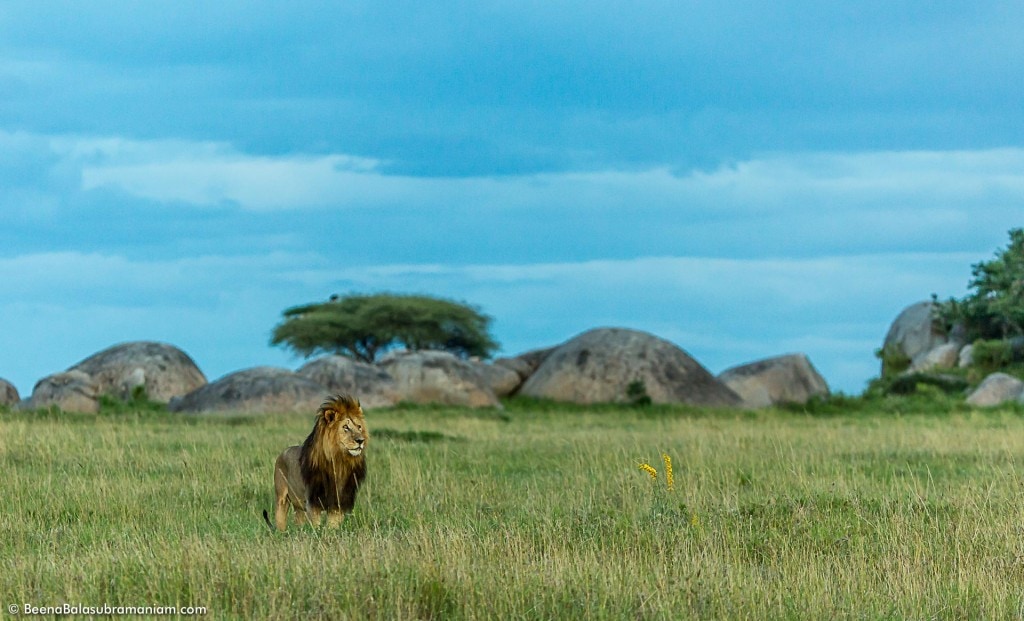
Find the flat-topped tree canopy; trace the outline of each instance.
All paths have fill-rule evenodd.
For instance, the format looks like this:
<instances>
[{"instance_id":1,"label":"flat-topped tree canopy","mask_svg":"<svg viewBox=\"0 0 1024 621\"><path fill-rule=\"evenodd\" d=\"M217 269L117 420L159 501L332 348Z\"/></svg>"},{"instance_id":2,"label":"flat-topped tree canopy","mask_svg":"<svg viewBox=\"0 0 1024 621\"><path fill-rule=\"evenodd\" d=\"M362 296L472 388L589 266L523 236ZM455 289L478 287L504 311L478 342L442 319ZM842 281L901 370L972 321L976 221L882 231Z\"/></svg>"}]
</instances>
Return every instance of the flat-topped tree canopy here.
<instances>
[{"instance_id":1,"label":"flat-topped tree canopy","mask_svg":"<svg viewBox=\"0 0 1024 621\"><path fill-rule=\"evenodd\" d=\"M284 319L274 328L271 344L284 346L306 357L319 353L341 354L365 362L374 362L378 355L397 348L446 351L462 358L475 356L488 359L498 346L489 333L490 318L475 307L464 303L422 295L385 294L334 296L328 301L293 307L283 311Z\"/></svg>"}]
</instances>

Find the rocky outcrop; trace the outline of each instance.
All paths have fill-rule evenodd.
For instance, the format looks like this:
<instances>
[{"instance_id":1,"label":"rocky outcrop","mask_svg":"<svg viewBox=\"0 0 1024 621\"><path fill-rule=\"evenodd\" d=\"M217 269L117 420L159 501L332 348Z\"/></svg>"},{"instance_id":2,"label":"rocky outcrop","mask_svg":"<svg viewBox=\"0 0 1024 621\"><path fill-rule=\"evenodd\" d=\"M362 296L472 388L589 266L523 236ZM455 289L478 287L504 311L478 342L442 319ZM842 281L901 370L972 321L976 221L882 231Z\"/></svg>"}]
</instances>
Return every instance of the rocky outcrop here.
<instances>
[{"instance_id":1,"label":"rocky outcrop","mask_svg":"<svg viewBox=\"0 0 1024 621\"><path fill-rule=\"evenodd\" d=\"M19 408L32 410L55 407L65 412L95 413L99 411L99 405L98 398L101 393L92 377L83 371L71 370L45 377L36 383L30 398L20 404Z\"/></svg>"},{"instance_id":2,"label":"rocky outcrop","mask_svg":"<svg viewBox=\"0 0 1024 621\"><path fill-rule=\"evenodd\" d=\"M828 385L804 354L791 354L758 361L730 368L719 374L718 379L740 396L747 407L759 408L788 403L805 404L813 397L824 397L830 394Z\"/></svg>"},{"instance_id":3,"label":"rocky outcrop","mask_svg":"<svg viewBox=\"0 0 1024 621\"><path fill-rule=\"evenodd\" d=\"M384 407L394 405L402 399L396 383L389 373L377 366L356 361L344 356L336 355L329 355L311 361L302 366L296 373L321 385L330 394L349 394L355 396L365 408Z\"/></svg>"},{"instance_id":4,"label":"rocky outcrop","mask_svg":"<svg viewBox=\"0 0 1024 621\"><path fill-rule=\"evenodd\" d=\"M396 382L398 391L403 401L477 407L501 407L500 403L488 384L472 364L446 352L434 351L392 353L379 364Z\"/></svg>"},{"instance_id":5,"label":"rocky outcrop","mask_svg":"<svg viewBox=\"0 0 1024 621\"><path fill-rule=\"evenodd\" d=\"M502 367L510 369L516 372L520 377L522 382L525 382L540 366L556 347L550 347L535 350L531 350L514 357L504 357L496 359L493 364Z\"/></svg>"},{"instance_id":6,"label":"rocky outcrop","mask_svg":"<svg viewBox=\"0 0 1024 621\"><path fill-rule=\"evenodd\" d=\"M286 369L271 367L256 367L232 373L199 388L182 397L172 399L168 406L171 411L193 413L216 412L271 413L299 412L315 413L328 395L324 387L312 380Z\"/></svg>"},{"instance_id":7,"label":"rocky outcrop","mask_svg":"<svg viewBox=\"0 0 1024 621\"><path fill-rule=\"evenodd\" d=\"M734 406L742 404L739 397L678 346L647 333L623 328L601 328L585 332L552 350L520 389L519 394L575 403L623 402L632 400L630 385L641 386L653 403L682 403L705 406Z\"/></svg>"},{"instance_id":8,"label":"rocky outcrop","mask_svg":"<svg viewBox=\"0 0 1024 621\"><path fill-rule=\"evenodd\" d=\"M955 368L958 364L961 345L955 342L949 342L937 346L925 352L919 353L912 361L909 372L918 372L939 370Z\"/></svg>"},{"instance_id":9,"label":"rocky outcrop","mask_svg":"<svg viewBox=\"0 0 1024 621\"><path fill-rule=\"evenodd\" d=\"M987 376L976 389L969 394L966 401L970 405L981 407L990 407L1013 401L1024 401L1024 382L1017 378L1004 373L994 373Z\"/></svg>"},{"instance_id":10,"label":"rocky outcrop","mask_svg":"<svg viewBox=\"0 0 1024 621\"><path fill-rule=\"evenodd\" d=\"M10 406L17 405L20 401L20 396L15 386L7 380L0 378L0 406Z\"/></svg>"},{"instance_id":11,"label":"rocky outcrop","mask_svg":"<svg viewBox=\"0 0 1024 621\"><path fill-rule=\"evenodd\" d=\"M919 356L928 352L940 345L946 344L950 339L935 327L932 314L934 305L929 301L923 301L911 305L904 309L896 318L891 325L885 337L882 350L890 356L896 354L912 361ZM888 369L883 368L883 374L888 373Z\"/></svg>"},{"instance_id":12,"label":"rocky outcrop","mask_svg":"<svg viewBox=\"0 0 1024 621\"><path fill-rule=\"evenodd\" d=\"M519 388L523 381L519 373L509 367L496 364L492 364L480 361L470 361L471 365L497 397L503 397L511 395Z\"/></svg>"},{"instance_id":13,"label":"rocky outcrop","mask_svg":"<svg viewBox=\"0 0 1024 621\"><path fill-rule=\"evenodd\" d=\"M967 368L973 365L973 358L974 344L968 344L961 349L958 355L958 360L957 364L958 368Z\"/></svg>"},{"instance_id":14,"label":"rocky outcrop","mask_svg":"<svg viewBox=\"0 0 1024 621\"><path fill-rule=\"evenodd\" d=\"M100 394L109 394L128 401L137 386L144 387L147 397L153 401L168 402L174 397L185 395L206 384L207 380L192 359L180 349L168 344L156 342L139 341L119 344L95 354L73 366L68 370L82 372L91 376Z\"/></svg>"}]
</instances>

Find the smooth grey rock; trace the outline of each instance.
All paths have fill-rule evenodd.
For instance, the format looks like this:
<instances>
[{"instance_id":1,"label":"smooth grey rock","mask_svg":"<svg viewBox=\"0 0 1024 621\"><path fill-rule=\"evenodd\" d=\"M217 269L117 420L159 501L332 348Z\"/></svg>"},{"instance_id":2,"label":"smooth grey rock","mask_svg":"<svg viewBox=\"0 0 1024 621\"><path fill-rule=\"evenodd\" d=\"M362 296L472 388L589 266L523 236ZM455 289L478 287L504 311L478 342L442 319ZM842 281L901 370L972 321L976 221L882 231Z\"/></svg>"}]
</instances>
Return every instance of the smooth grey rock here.
<instances>
[{"instance_id":1,"label":"smooth grey rock","mask_svg":"<svg viewBox=\"0 0 1024 621\"><path fill-rule=\"evenodd\" d=\"M111 394L123 400L129 400L136 386L144 386L148 399L160 402L167 402L174 397L183 396L206 384L206 378L192 359L180 349L172 345L156 342L138 341L115 345L89 357L68 369L83 372L92 377L100 394Z\"/></svg>"},{"instance_id":2,"label":"smooth grey rock","mask_svg":"<svg viewBox=\"0 0 1024 621\"><path fill-rule=\"evenodd\" d=\"M96 384L92 377L86 373L76 370L71 370L48 376L38 381L34 387L31 397L19 405L19 409L40 409L54 407L67 412L94 413L99 411L98 397L100 393Z\"/></svg>"},{"instance_id":3,"label":"smooth grey rock","mask_svg":"<svg viewBox=\"0 0 1024 621\"><path fill-rule=\"evenodd\" d=\"M549 347L528 351L513 357L505 357L499 358L494 361L494 365L508 368L516 372L524 383L533 374L556 347Z\"/></svg>"},{"instance_id":4,"label":"smooth grey rock","mask_svg":"<svg viewBox=\"0 0 1024 621\"><path fill-rule=\"evenodd\" d=\"M1008 402L1020 400L1024 397L1024 382L1017 378L1004 373L994 373L987 376L967 398L966 402L972 406L987 407L996 406Z\"/></svg>"},{"instance_id":5,"label":"smooth grey rock","mask_svg":"<svg viewBox=\"0 0 1024 621\"><path fill-rule=\"evenodd\" d=\"M171 411L193 413L216 412L262 413L315 412L328 396L326 389L317 382L286 369L263 366L237 371L205 385L181 397L172 399L168 406Z\"/></svg>"},{"instance_id":6,"label":"smooth grey rock","mask_svg":"<svg viewBox=\"0 0 1024 621\"><path fill-rule=\"evenodd\" d=\"M470 363L479 375L480 375L496 396L501 397L507 396L513 394L521 385L523 381L519 373L512 369L506 366L478 361L470 361Z\"/></svg>"},{"instance_id":7,"label":"smooth grey rock","mask_svg":"<svg viewBox=\"0 0 1024 621\"><path fill-rule=\"evenodd\" d=\"M951 369L957 366L961 345L954 342L949 342L937 346L925 352L918 354L912 361L909 372L920 372L947 369Z\"/></svg>"},{"instance_id":8,"label":"smooth grey rock","mask_svg":"<svg viewBox=\"0 0 1024 621\"><path fill-rule=\"evenodd\" d=\"M830 395L830 391L826 381L813 366L805 354L797 353L770 358L730 368L719 374L718 379L739 395L748 407L766 407L787 403L805 404L813 397Z\"/></svg>"},{"instance_id":9,"label":"smooth grey rock","mask_svg":"<svg viewBox=\"0 0 1024 621\"><path fill-rule=\"evenodd\" d=\"M967 368L973 365L973 351L974 347L973 344L968 344L961 349L958 355L958 361L957 366L960 368Z\"/></svg>"},{"instance_id":10,"label":"smooth grey rock","mask_svg":"<svg viewBox=\"0 0 1024 621\"><path fill-rule=\"evenodd\" d=\"M520 389L520 395L579 403L626 402L631 400L628 390L631 383L641 381L653 403L682 403L705 406L736 406L742 403L740 397L717 379L681 348L665 340L644 332L621 328L599 328L582 333L551 351Z\"/></svg>"},{"instance_id":11,"label":"smooth grey rock","mask_svg":"<svg viewBox=\"0 0 1024 621\"><path fill-rule=\"evenodd\" d=\"M396 382L386 371L378 366L356 361L348 357L337 355L329 355L311 361L299 368L297 373L320 384L328 393L335 394L345 393L356 397L364 408L371 408L391 406L399 402L401 398Z\"/></svg>"},{"instance_id":12,"label":"smooth grey rock","mask_svg":"<svg viewBox=\"0 0 1024 621\"><path fill-rule=\"evenodd\" d=\"M935 327L932 316L933 306L932 301L922 301L906 307L896 318L891 325L883 342L883 350L896 351L912 361L917 356L949 341L948 337Z\"/></svg>"},{"instance_id":13,"label":"smooth grey rock","mask_svg":"<svg viewBox=\"0 0 1024 621\"><path fill-rule=\"evenodd\" d=\"M0 378L0 406L12 406L17 405L20 401L20 396L15 386L7 380Z\"/></svg>"},{"instance_id":14,"label":"smooth grey rock","mask_svg":"<svg viewBox=\"0 0 1024 621\"><path fill-rule=\"evenodd\" d=\"M385 358L379 365L396 381L398 391L403 401L477 407L501 407L500 402L485 380L469 361L462 360L450 353L437 351L398 352Z\"/></svg>"}]
</instances>

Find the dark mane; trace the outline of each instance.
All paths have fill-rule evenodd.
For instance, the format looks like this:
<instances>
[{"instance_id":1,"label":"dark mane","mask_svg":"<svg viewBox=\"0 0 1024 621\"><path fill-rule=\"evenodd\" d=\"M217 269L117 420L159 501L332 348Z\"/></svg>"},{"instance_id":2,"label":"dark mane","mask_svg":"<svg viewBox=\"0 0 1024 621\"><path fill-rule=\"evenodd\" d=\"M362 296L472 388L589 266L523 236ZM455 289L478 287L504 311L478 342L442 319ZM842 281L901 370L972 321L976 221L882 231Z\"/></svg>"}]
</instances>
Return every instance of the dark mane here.
<instances>
[{"instance_id":1,"label":"dark mane","mask_svg":"<svg viewBox=\"0 0 1024 621\"><path fill-rule=\"evenodd\" d=\"M339 509L346 512L352 510L359 486L367 474L364 454L354 457L338 447L326 415L329 410L356 419L363 419L358 400L350 395L342 394L326 400L318 411L313 429L301 446L299 460L302 476L307 488L307 498L324 509Z\"/></svg>"}]
</instances>

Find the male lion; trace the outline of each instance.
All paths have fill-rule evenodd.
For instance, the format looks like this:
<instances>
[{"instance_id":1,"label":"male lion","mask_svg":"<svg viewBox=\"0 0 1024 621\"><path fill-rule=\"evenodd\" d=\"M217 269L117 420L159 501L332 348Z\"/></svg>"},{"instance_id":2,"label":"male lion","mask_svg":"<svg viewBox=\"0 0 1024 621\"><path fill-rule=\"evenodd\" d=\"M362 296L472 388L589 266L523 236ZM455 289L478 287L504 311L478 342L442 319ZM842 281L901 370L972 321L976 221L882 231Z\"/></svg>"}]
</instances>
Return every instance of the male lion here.
<instances>
[{"instance_id":1,"label":"male lion","mask_svg":"<svg viewBox=\"0 0 1024 621\"><path fill-rule=\"evenodd\" d=\"M351 512L360 486L366 475L364 451L368 437L364 415L358 400L347 394L328 399L319 409L313 429L302 445L288 447L277 458L275 468L275 522L278 530L286 530L289 503L294 510L297 525L305 524L308 518L314 527L320 525L322 511L326 510L328 526L337 527L342 522L345 512ZM270 527L269 515L264 509L264 518Z\"/></svg>"}]
</instances>

